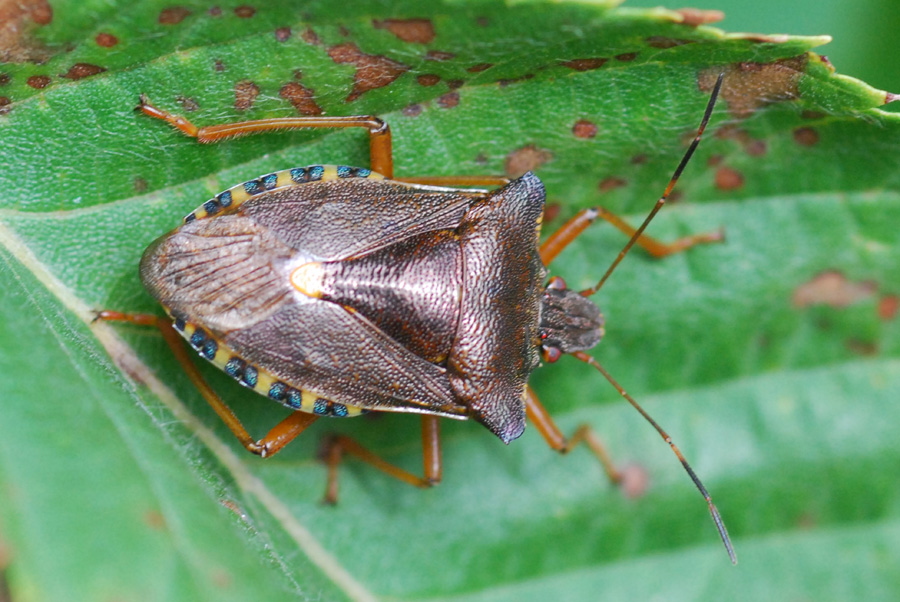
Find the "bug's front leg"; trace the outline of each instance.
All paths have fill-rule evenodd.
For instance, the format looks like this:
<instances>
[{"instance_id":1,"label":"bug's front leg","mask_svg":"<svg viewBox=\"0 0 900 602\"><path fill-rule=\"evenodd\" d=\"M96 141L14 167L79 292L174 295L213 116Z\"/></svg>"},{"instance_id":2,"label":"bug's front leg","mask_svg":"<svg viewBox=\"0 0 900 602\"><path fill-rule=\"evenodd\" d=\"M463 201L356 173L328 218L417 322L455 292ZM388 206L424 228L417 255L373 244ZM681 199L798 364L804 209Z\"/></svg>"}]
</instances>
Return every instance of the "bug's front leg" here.
<instances>
[{"instance_id":1,"label":"bug's front leg","mask_svg":"<svg viewBox=\"0 0 900 602\"><path fill-rule=\"evenodd\" d=\"M420 488L430 487L440 482L442 477L442 467L439 418L435 416L422 415L422 433L424 477L420 477L412 473L387 462L352 439L343 435L334 435L327 440L323 453L324 459L328 467L328 480L324 502L332 504L337 503L338 491L338 467L344 455L348 454L364 462L401 481Z\"/></svg>"},{"instance_id":2,"label":"bug's front leg","mask_svg":"<svg viewBox=\"0 0 900 602\"><path fill-rule=\"evenodd\" d=\"M146 314L133 314L111 311L100 311L96 318L105 321L116 321L155 327L162 333L164 339L192 382L212 408L240 442L247 450L264 458L273 456L318 419L317 415L300 412L293 412L269 431L266 436L258 440L252 438L243 425L231 409L211 387L202 376L199 370L190 357L179 335L168 320L154 315Z\"/></svg>"},{"instance_id":3,"label":"bug's front leg","mask_svg":"<svg viewBox=\"0 0 900 602\"><path fill-rule=\"evenodd\" d=\"M584 443L599 460L610 482L617 485L623 481L623 473L616 468L609 455L599 438L589 426L585 424L580 425L572 436L568 438L564 436L530 386L526 388L526 416L551 448L563 454L567 454L580 443Z\"/></svg>"}]
</instances>

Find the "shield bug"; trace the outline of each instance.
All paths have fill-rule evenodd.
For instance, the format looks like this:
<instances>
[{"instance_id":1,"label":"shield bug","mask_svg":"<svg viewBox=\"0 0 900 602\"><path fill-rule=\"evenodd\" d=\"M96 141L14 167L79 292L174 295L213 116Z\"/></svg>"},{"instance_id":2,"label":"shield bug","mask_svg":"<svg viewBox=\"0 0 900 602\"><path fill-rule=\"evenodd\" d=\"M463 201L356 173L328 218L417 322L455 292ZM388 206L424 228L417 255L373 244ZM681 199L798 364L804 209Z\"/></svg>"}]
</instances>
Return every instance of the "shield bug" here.
<instances>
[{"instance_id":1,"label":"shield bug","mask_svg":"<svg viewBox=\"0 0 900 602\"><path fill-rule=\"evenodd\" d=\"M106 311L99 317L157 326L198 389L247 450L264 457L274 455L321 416L348 417L371 411L419 413L422 422L424 477L391 465L346 436L331 437L326 452L329 474L326 500L337 500L337 463L348 453L411 485L426 487L441 481L439 418L478 420L506 444L520 436L528 418L553 449L566 453L583 440L599 458L613 480L618 476L593 431L584 424L570 439L563 435L527 383L542 357L548 363L567 353L595 367L645 417L671 447L705 499L732 561L736 560L728 535L710 496L669 436L587 351L603 336L603 316L589 297L598 291L634 243L658 257L721 238L721 234L701 234L665 244L642 234L671 191L698 144L711 115L723 79L719 77L696 135L654 208L636 230L603 208L584 209L541 243L539 235L545 200L544 186L532 172L512 181L498 176L394 178L390 128L373 116L279 118L198 128L185 119L154 107L144 95L136 110L166 122L201 142L284 128L363 128L369 132L371 168L319 165L274 172L229 188L186 215L182 224L150 245L141 260L140 275L145 286L164 308L170 319ZM597 285L581 292L570 290L559 276L545 282L551 260L599 217L631 236ZM201 355L246 387L295 410L260 440L251 437L236 416L204 380L178 340L179 333Z\"/></svg>"}]
</instances>

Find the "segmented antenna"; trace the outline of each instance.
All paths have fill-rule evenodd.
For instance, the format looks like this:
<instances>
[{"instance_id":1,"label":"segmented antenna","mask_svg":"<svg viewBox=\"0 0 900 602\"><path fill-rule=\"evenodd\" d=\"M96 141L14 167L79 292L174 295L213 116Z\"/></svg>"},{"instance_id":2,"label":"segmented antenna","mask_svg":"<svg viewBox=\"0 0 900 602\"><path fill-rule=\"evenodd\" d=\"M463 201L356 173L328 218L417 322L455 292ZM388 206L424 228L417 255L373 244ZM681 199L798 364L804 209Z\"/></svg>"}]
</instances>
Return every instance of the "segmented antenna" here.
<instances>
[{"instance_id":1,"label":"segmented antenna","mask_svg":"<svg viewBox=\"0 0 900 602\"><path fill-rule=\"evenodd\" d=\"M579 293L587 297L591 296L597 292L607 280L644 231L650 222L663 206L697 147L710 118L723 82L724 74L720 74L713 89L702 120L695 137L672 176L664 192L648 215L623 248L598 283L593 287L584 290Z\"/></svg>"},{"instance_id":2,"label":"segmented antenna","mask_svg":"<svg viewBox=\"0 0 900 602\"><path fill-rule=\"evenodd\" d=\"M669 435L661 427L619 384L593 357L582 351L574 351L571 355L597 369L612 385L651 425L670 447L707 503L712 518L732 563L737 564L736 554L724 523L706 488ZM601 288L644 231L650 222L663 206L697 147L710 118L723 82L724 74L720 74L713 89L702 120L695 137L672 176L664 192L641 225L634 233L600 280L594 287L579 292L584 296L591 296Z\"/></svg>"}]
</instances>

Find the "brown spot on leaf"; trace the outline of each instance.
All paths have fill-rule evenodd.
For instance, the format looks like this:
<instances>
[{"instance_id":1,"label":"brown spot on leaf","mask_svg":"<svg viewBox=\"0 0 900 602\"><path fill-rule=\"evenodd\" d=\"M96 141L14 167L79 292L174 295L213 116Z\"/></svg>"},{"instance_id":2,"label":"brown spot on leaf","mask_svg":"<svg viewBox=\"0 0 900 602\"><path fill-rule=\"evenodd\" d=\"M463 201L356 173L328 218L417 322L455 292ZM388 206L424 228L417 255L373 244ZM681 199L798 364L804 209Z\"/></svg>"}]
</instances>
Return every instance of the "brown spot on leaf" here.
<instances>
[{"instance_id":1,"label":"brown spot on leaf","mask_svg":"<svg viewBox=\"0 0 900 602\"><path fill-rule=\"evenodd\" d=\"M429 19L417 18L410 19L395 19L373 20L374 27L378 29L385 29L403 41L413 43L427 44L433 41L435 34L434 28L432 23Z\"/></svg>"},{"instance_id":2,"label":"brown spot on leaf","mask_svg":"<svg viewBox=\"0 0 900 602\"><path fill-rule=\"evenodd\" d=\"M301 39L305 42L312 45L317 45L322 44L318 36L311 28L307 27L301 34Z\"/></svg>"},{"instance_id":3,"label":"brown spot on leaf","mask_svg":"<svg viewBox=\"0 0 900 602\"><path fill-rule=\"evenodd\" d=\"M729 191L739 189L744 185L744 176L738 171L729 167L720 167L715 174L714 181L717 188L724 191Z\"/></svg>"},{"instance_id":4,"label":"brown spot on leaf","mask_svg":"<svg viewBox=\"0 0 900 602\"><path fill-rule=\"evenodd\" d=\"M304 115L321 115L323 112L322 108L315 102L314 94L311 90L300 84L295 82L289 82L280 88L279 95L289 101L298 112Z\"/></svg>"},{"instance_id":5,"label":"brown spot on leaf","mask_svg":"<svg viewBox=\"0 0 900 602\"><path fill-rule=\"evenodd\" d=\"M222 15L222 11L221 7L217 6L213 6L209 8L208 13L211 17L218 17Z\"/></svg>"},{"instance_id":6,"label":"brown spot on leaf","mask_svg":"<svg viewBox=\"0 0 900 602\"><path fill-rule=\"evenodd\" d=\"M214 62L214 70L217 72L224 72L226 68L224 63L221 59L216 59Z\"/></svg>"},{"instance_id":7,"label":"brown spot on leaf","mask_svg":"<svg viewBox=\"0 0 900 602\"><path fill-rule=\"evenodd\" d=\"M9 74L5 73L0 73L0 86L5 86L9 84L11 80L11 76Z\"/></svg>"},{"instance_id":8,"label":"brown spot on leaf","mask_svg":"<svg viewBox=\"0 0 900 602\"><path fill-rule=\"evenodd\" d=\"M747 130L741 128L734 124L726 124L718 129L714 135L717 138L727 140L734 140L740 143L744 148L745 152L752 156L759 156L765 154L767 147L765 141L752 138ZM694 138L696 134L692 132L685 135L684 141L685 145L689 144Z\"/></svg>"},{"instance_id":9,"label":"brown spot on leaf","mask_svg":"<svg viewBox=\"0 0 900 602\"><path fill-rule=\"evenodd\" d=\"M60 74L60 77L72 80L78 80L104 72L107 69L96 65L85 63L76 63L64 74Z\"/></svg>"},{"instance_id":10,"label":"brown spot on leaf","mask_svg":"<svg viewBox=\"0 0 900 602\"><path fill-rule=\"evenodd\" d=\"M877 285L870 281L853 282L847 279L841 272L834 270L828 270L817 275L809 281L797 287L792 296L792 304L796 307L802 308L814 305L826 305L837 308L842 308L874 295L877 290Z\"/></svg>"},{"instance_id":11,"label":"brown spot on leaf","mask_svg":"<svg viewBox=\"0 0 900 602\"><path fill-rule=\"evenodd\" d=\"M422 106L419 104L414 104L404 107L401 112L404 116L413 117L418 116L422 111Z\"/></svg>"},{"instance_id":12,"label":"brown spot on leaf","mask_svg":"<svg viewBox=\"0 0 900 602\"><path fill-rule=\"evenodd\" d=\"M846 340L845 344L848 350L863 356L872 356L877 354L878 350L877 346L875 343L854 338Z\"/></svg>"},{"instance_id":13,"label":"brown spot on leaf","mask_svg":"<svg viewBox=\"0 0 900 602\"><path fill-rule=\"evenodd\" d=\"M506 87L512 84L534 78L534 73L528 73L521 76L514 78L505 78L497 80L500 87Z\"/></svg>"},{"instance_id":14,"label":"brown spot on leaf","mask_svg":"<svg viewBox=\"0 0 900 602\"><path fill-rule=\"evenodd\" d=\"M638 52L632 52L628 53L625 53L614 56L616 60L622 62L629 62L634 60L638 56Z\"/></svg>"},{"instance_id":15,"label":"brown spot on leaf","mask_svg":"<svg viewBox=\"0 0 900 602\"><path fill-rule=\"evenodd\" d=\"M484 71L492 67L494 65L491 63L479 63L468 68L467 67L467 72L476 73Z\"/></svg>"},{"instance_id":16,"label":"brown spot on leaf","mask_svg":"<svg viewBox=\"0 0 900 602\"><path fill-rule=\"evenodd\" d=\"M181 23L186 17L192 14L190 10L184 7L178 6L168 7L161 11L158 17L158 23L165 25L173 25Z\"/></svg>"},{"instance_id":17,"label":"brown spot on leaf","mask_svg":"<svg viewBox=\"0 0 900 602\"><path fill-rule=\"evenodd\" d=\"M357 68L354 77L354 85L345 102L352 102L368 91L386 86L394 81L410 68L406 65L380 55L370 55L362 52L354 43L349 42L333 46L327 52L334 62L342 64L352 64Z\"/></svg>"},{"instance_id":18,"label":"brown spot on leaf","mask_svg":"<svg viewBox=\"0 0 900 602\"><path fill-rule=\"evenodd\" d=\"M439 107L446 109L455 107L459 104L460 100L460 96L459 92L455 91L451 91L439 97L436 101Z\"/></svg>"},{"instance_id":19,"label":"brown spot on leaf","mask_svg":"<svg viewBox=\"0 0 900 602\"><path fill-rule=\"evenodd\" d=\"M648 158L646 154L637 154L632 157L630 161L631 165L641 165L646 163Z\"/></svg>"},{"instance_id":20,"label":"brown spot on leaf","mask_svg":"<svg viewBox=\"0 0 900 602\"><path fill-rule=\"evenodd\" d=\"M585 119L580 119L573 125L572 132L576 137L586 139L595 137L597 133L598 129L596 125L590 121Z\"/></svg>"},{"instance_id":21,"label":"brown spot on leaf","mask_svg":"<svg viewBox=\"0 0 900 602\"><path fill-rule=\"evenodd\" d=\"M803 55L768 63L749 62L730 65L726 70L721 93L721 97L725 100L732 115L739 118L746 118L760 107L777 102L799 98L798 82L803 73L807 63L807 57ZM700 89L711 93L722 67L715 67L701 72L698 79Z\"/></svg>"},{"instance_id":22,"label":"brown spot on leaf","mask_svg":"<svg viewBox=\"0 0 900 602\"><path fill-rule=\"evenodd\" d=\"M417 82L421 85L426 87L433 86L440 82L441 78L435 74L424 74L417 76Z\"/></svg>"},{"instance_id":23,"label":"brown spot on leaf","mask_svg":"<svg viewBox=\"0 0 900 602\"><path fill-rule=\"evenodd\" d=\"M143 178L137 175L133 180L133 187L136 193L144 193L148 188L148 182Z\"/></svg>"},{"instance_id":24,"label":"brown spot on leaf","mask_svg":"<svg viewBox=\"0 0 900 602\"><path fill-rule=\"evenodd\" d=\"M461 79L455 79L447 81L447 85L450 90L455 90L462 87L465 82Z\"/></svg>"},{"instance_id":25,"label":"brown spot on leaf","mask_svg":"<svg viewBox=\"0 0 900 602\"><path fill-rule=\"evenodd\" d=\"M164 516L159 511L153 510L144 511L143 520L147 525L156 530L163 530L166 526L166 522Z\"/></svg>"},{"instance_id":26,"label":"brown spot on leaf","mask_svg":"<svg viewBox=\"0 0 900 602\"><path fill-rule=\"evenodd\" d=\"M51 77L44 75L35 75L29 77L26 81L27 85L35 89L42 89L48 86L51 82Z\"/></svg>"},{"instance_id":27,"label":"brown spot on leaf","mask_svg":"<svg viewBox=\"0 0 900 602\"><path fill-rule=\"evenodd\" d=\"M684 8L674 11L681 15L682 19L682 24L694 27L719 22L725 18L724 12L717 10L706 10L690 8Z\"/></svg>"},{"instance_id":28,"label":"brown spot on leaf","mask_svg":"<svg viewBox=\"0 0 900 602\"><path fill-rule=\"evenodd\" d=\"M803 119L814 120L818 120L826 117L828 115L825 113L820 111L810 110L806 109L801 112L801 116Z\"/></svg>"},{"instance_id":29,"label":"brown spot on leaf","mask_svg":"<svg viewBox=\"0 0 900 602\"><path fill-rule=\"evenodd\" d=\"M721 164L724 159L722 155L716 154L710 156L707 161L707 166L712 167L716 167Z\"/></svg>"},{"instance_id":30,"label":"brown spot on leaf","mask_svg":"<svg viewBox=\"0 0 900 602\"><path fill-rule=\"evenodd\" d=\"M692 40L689 40L673 38L661 36L651 36L645 39L645 41L651 47L659 49L667 49L687 44L696 43Z\"/></svg>"},{"instance_id":31,"label":"brown spot on leaf","mask_svg":"<svg viewBox=\"0 0 900 602\"><path fill-rule=\"evenodd\" d=\"M793 132L793 138L796 143L802 146L812 146L818 143L819 139L818 131L810 127L801 127L795 129Z\"/></svg>"},{"instance_id":32,"label":"brown spot on leaf","mask_svg":"<svg viewBox=\"0 0 900 602\"><path fill-rule=\"evenodd\" d=\"M765 141L756 139L751 139L744 146L745 150L749 155L754 156L761 156L765 154L767 150L767 145Z\"/></svg>"},{"instance_id":33,"label":"brown spot on leaf","mask_svg":"<svg viewBox=\"0 0 900 602\"><path fill-rule=\"evenodd\" d=\"M292 31L290 27L280 27L275 30L275 35L276 39L280 42L284 42L290 39Z\"/></svg>"},{"instance_id":34,"label":"brown spot on leaf","mask_svg":"<svg viewBox=\"0 0 900 602\"><path fill-rule=\"evenodd\" d=\"M254 7L247 5L242 5L235 8L234 12L237 17L246 19L251 18L255 15L256 11Z\"/></svg>"},{"instance_id":35,"label":"brown spot on leaf","mask_svg":"<svg viewBox=\"0 0 900 602\"><path fill-rule=\"evenodd\" d=\"M235 93L235 101L234 106L237 111L245 111L251 108L260 92L259 87L253 82L249 80L242 80L235 83L234 87Z\"/></svg>"},{"instance_id":36,"label":"brown spot on leaf","mask_svg":"<svg viewBox=\"0 0 900 602\"><path fill-rule=\"evenodd\" d=\"M438 61L445 61L453 59L456 55L454 53L436 50L429 50L425 56L425 60Z\"/></svg>"},{"instance_id":37,"label":"brown spot on leaf","mask_svg":"<svg viewBox=\"0 0 900 602\"><path fill-rule=\"evenodd\" d=\"M600 68L609 60L606 58L582 58L580 59L575 59L564 61L559 61L562 65L570 68L576 71L586 71Z\"/></svg>"},{"instance_id":38,"label":"brown spot on leaf","mask_svg":"<svg viewBox=\"0 0 900 602\"><path fill-rule=\"evenodd\" d=\"M102 32L95 35L95 41L97 45L106 48L114 47L118 42L118 38L111 34Z\"/></svg>"},{"instance_id":39,"label":"brown spot on leaf","mask_svg":"<svg viewBox=\"0 0 900 602\"><path fill-rule=\"evenodd\" d=\"M621 177L610 176L600 181L598 185L598 190L602 193L607 193L613 190L627 185L627 181Z\"/></svg>"},{"instance_id":40,"label":"brown spot on leaf","mask_svg":"<svg viewBox=\"0 0 900 602\"><path fill-rule=\"evenodd\" d=\"M4 115L10 112L11 108L11 99L5 96L0 96L0 115Z\"/></svg>"},{"instance_id":41,"label":"brown spot on leaf","mask_svg":"<svg viewBox=\"0 0 900 602\"><path fill-rule=\"evenodd\" d=\"M505 175L512 178L518 178L528 171L532 171L537 169L542 165L551 160L553 156L551 152L546 150L537 148L534 144L529 144L512 152L505 158L504 169Z\"/></svg>"},{"instance_id":42,"label":"brown spot on leaf","mask_svg":"<svg viewBox=\"0 0 900 602\"><path fill-rule=\"evenodd\" d=\"M45 0L18 1L12 0L0 1L0 62L16 63L21 62L44 62L53 54L32 34L35 25L47 25L52 21L53 15L52 6Z\"/></svg>"},{"instance_id":43,"label":"brown spot on leaf","mask_svg":"<svg viewBox=\"0 0 900 602\"><path fill-rule=\"evenodd\" d=\"M900 298L896 295L884 295L879 301L877 309L879 318L884 321L889 321L894 319L897 315L900 308Z\"/></svg>"}]
</instances>

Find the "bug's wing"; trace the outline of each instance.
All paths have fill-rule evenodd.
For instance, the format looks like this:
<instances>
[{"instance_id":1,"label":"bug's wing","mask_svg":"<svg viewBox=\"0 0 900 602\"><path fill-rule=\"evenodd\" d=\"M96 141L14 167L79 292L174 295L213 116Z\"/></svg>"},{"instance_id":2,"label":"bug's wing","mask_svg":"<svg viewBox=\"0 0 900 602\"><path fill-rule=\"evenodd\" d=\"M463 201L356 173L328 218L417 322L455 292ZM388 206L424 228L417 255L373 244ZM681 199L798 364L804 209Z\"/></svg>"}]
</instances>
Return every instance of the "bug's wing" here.
<instances>
[{"instance_id":1,"label":"bug's wing","mask_svg":"<svg viewBox=\"0 0 900 602\"><path fill-rule=\"evenodd\" d=\"M308 302L287 304L273 316L248 328L230 333L223 339L228 346L298 389L313 391L321 397L347 405L372 409L400 411L427 411L458 416L464 410L456 401L445 371L415 355L389 337L359 314L327 301L312 300Z\"/></svg>"},{"instance_id":2,"label":"bug's wing","mask_svg":"<svg viewBox=\"0 0 900 602\"><path fill-rule=\"evenodd\" d=\"M294 252L266 229L253 221L238 215L225 215L214 218L192 221L161 237L149 246L143 255L140 268L141 278L146 288L173 315L194 321L213 331L222 332L245 327L270 316L289 300L293 293L281 267L290 262Z\"/></svg>"},{"instance_id":3,"label":"bug's wing","mask_svg":"<svg viewBox=\"0 0 900 602\"><path fill-rule=\"evenodd\" d=\"M456 229L473 198L448 191L438 191L388 180L354 179L318 181L263 193L243 203L239 211L270 230L286 244L300 253L316 260L336 260L364 254L426 232L443 229Z\"/></svg>"},{"instance_id":4,"label":"bug's wing","mask_svg":"<svg viewBox=\"0 0 900 602\"><path fill-rule=\"evenodd\" d=\"M524 394L529 375L538 364L540 292L546 272L537 251L539 228L545 197L543 185L538 178L529 172L479 203L468 212L460 229L466 273L458 332L448 364L448 371L454 391L476 414L476 418L505 442L519 437L525 428Z\"/></svg>"},{"instance_id":5,"label":"bug's wing","mask_svg":"<svg viewBox=\"0 0 900 602\"><path fill-rule=\"evenodd\" d=\"M410 352L359 315L333 303L310 298L294 290L290 283L290 269L297 261L297 252L279 239L273 231L245 215L230 214L189 222L150 245L141 262L141 277L149 290L171 314L199 326L233 351L241 359L293 387L349 406L406 411L426 411L448 415L459 415L463 409L455 402L445 371Z\"/></svg>"}]
</instances>

